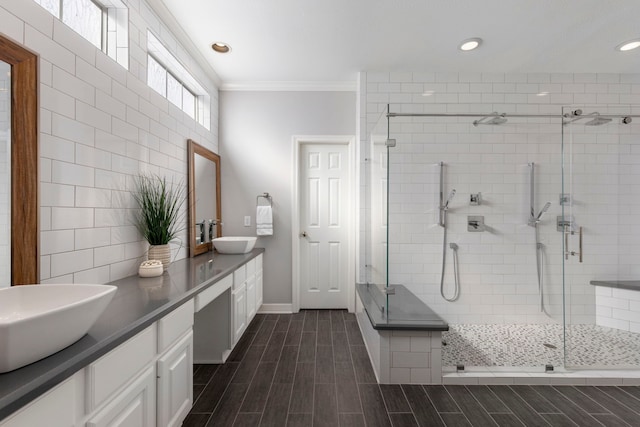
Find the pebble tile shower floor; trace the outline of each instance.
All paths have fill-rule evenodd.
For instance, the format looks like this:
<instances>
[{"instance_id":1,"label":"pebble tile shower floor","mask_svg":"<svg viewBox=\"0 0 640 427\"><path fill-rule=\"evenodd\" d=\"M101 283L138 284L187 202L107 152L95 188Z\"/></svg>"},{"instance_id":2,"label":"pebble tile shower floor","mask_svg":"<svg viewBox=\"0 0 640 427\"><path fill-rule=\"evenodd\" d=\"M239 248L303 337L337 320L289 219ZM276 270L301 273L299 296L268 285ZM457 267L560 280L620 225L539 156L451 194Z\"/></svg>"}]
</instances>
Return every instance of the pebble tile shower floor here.
<instances>
[{"instance_id":1,"label":"pebble tile shower floor","mask_svg":"<svg viewBox=\"0 0 640 427\"><path fill-rule=\"evenodd\" d=\"M460 364L467 366L492 366L541 367L547 364L563 367L563 327L559 325L450 325L450 330L443 333L443 366L453 366ZM567 331L568 352L567 365L576 367L609 368L640 368L640 334L594 325L577 324L568 326Z\"/></svg>"},{"instance_id":2,"label":"pebble tile shower floor","mask_svg":"<svg viewBox=\"0 0 640 427\"><path fill-rule=\"evenodd\" d=\"M354 314L338 310L308 310L292 315L257 315L224 365L194 365L194 405L183 426L188 427L223 426L332 426L386 426L390 427L425 426L640 426L640 387L541 386L377 385Z\"/></svg>"}]
</instances>

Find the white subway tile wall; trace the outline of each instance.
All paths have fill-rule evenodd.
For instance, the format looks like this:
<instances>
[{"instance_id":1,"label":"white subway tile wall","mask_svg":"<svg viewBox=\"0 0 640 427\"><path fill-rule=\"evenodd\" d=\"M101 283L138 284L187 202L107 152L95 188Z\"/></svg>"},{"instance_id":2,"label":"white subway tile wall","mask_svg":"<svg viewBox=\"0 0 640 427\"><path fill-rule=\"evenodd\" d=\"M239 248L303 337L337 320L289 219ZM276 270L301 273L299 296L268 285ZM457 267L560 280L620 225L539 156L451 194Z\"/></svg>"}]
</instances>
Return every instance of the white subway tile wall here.
<instances>
[{"instance_id":1,"label":"white subway tile wall","mask_svg":"<svg viewBox=\"0 0 640 427\"><path fill-rule=\"evenodd\" d=\"M142 0L124 0L129 9L129 71L59 21L33 1L0 1L0 18L4 33L40 55L40 108L41 254L40 265L42 282L82 282L103 283L134 274L146 254L146 245L133 226L133 203L130 192L134 187L133 176L141 172L158 173L186 183L187 165L186 142L190 137L213 151L218 152L217 117L218 91L212 80ZM165 44L208 91L212 102L211 132L205 129L146 86L146 36L148 28L161 37ZM176 244L173 252L177 260L188 255L184 245ZM187 239L185 231L180 237L184 243Z\"/></svg>"},{"instance_id":2,"label":"white subway tile wall","mask_svg":"<svg viewBox=\"0 0 640 427\"><path fill-rule=\"evenodd\" d=\"M596 303L597 307L596 312L597 324L600 325L632 332L640 333L640 291L636 291L632 290L597 286L595 292Z\"/></svg>"},{"instance_id":3,"label":"white subway tile wall","mask_svg":"<svg viewBox=\"0 0 640 427\"><path fill-rule=\"evenodd\" d=\"M602 126L583 126L587 119L563 127L559 118L510 118L503 126L473 126L474 118L423 118L399 117L389 121L389 137L397 140L397 146L390 149L389 224L389 282L404 284L450 323L544 323L562 321L563 287L566 291L568 322L575 323L602 323L607 311L597 298L591 280L639 279L640 228L636 227L640 194L640 119L626 126L618 119ZM640 74L626 75L615 74L405 73L368 72L360 74L360 115L363 171L371 155L368 138L388 105L397 113L460 113L563 114L563 106L577 105L587 114L597 110L603 114L640 114ZM438 226L439 161L445 163L445 194L455 188L457 192L448 212L448 241L459 245L461 299L452 303L444 301L440 294L443 229ZM538 228L544 248L543 277L547 316L540 311L534 229L526 225L529 213L529 174L531 162L535 163L535 215L549 200L551 207ZM563 284L563 235L556 230L556 219L564 209L584 231L584 262L579 264L576 256L569 256ZM363 243L360 270L361 278L371 274L363 264L376 261L363 225L360 234ZM616 310L616 328L640 321L640 313L630 306ZM453 251L448 246L444 293L453 295ZM467 216L482 214L488 231L476 233L467 231ZM565 146L565 192L571 193L572 205L561 206L563 142ZM483 193L481 206L469 205L471 193ZM365 199L360 221L365 224L372 215ZM569 238L570 251L578 251L578 233ZM362 189L367 192L367 175L363 172Z\"/></svg>"}]
</instances>

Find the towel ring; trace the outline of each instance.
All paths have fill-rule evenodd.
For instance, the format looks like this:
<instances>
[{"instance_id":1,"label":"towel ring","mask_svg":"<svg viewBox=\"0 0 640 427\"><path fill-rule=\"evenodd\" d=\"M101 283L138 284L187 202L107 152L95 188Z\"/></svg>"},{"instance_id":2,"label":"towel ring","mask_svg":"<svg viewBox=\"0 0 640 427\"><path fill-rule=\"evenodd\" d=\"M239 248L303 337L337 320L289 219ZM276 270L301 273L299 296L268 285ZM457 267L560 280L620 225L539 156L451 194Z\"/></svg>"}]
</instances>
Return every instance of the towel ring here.
<instances>
[{"instance_id":1,"label":"towel ring","mask_svg":"<svg viewBox=\"0 0 640 427\"><path fill-rule=\"evenodd\" d=\"M267 192L257 196L256 199L256 204L259 205L260 205L260 198L262 198L266 199L270 207L271 205L272 207L272 199L271 195Z\"/></svg>"}]
</instances>

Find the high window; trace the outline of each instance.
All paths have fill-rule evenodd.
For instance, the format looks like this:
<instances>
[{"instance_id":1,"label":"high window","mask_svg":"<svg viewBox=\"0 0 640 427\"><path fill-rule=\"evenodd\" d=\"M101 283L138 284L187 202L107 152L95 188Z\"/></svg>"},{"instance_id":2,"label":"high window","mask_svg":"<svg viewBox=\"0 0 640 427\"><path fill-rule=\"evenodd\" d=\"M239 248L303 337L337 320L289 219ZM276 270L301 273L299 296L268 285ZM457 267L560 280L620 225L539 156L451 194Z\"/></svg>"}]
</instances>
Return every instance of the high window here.
<instances>
[{"instance_id":1,"label":"high window","mask_svg":"<svg viewBox=\"0 0 640 427\"><path fill-rule=\"evenodd\" d=\"M148 50L147 82L149 86L207 129L210 129L210 98L207 92L186 69L151 32L148 32L147 46Z\"/></svg>"},{"instance_id":2,"label":"high window","mask_svg":"<svg viewBox=\"0 0 640 427\"><path fill-rule=\"evenodd\" d=\"M44 8L124 67L128 69L128 8L119 0L33 0Z\"/></svg>"}]
</instances>

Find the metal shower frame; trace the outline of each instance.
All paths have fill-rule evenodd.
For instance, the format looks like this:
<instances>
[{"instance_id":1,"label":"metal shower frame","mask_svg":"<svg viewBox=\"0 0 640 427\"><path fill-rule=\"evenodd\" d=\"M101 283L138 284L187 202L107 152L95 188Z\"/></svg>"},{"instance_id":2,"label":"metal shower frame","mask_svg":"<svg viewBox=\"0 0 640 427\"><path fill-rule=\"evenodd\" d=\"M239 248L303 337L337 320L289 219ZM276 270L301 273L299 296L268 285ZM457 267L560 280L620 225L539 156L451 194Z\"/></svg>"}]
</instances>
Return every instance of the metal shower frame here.
<instances>
[{"instance_id":1,"label":"metal shower frame","mask_svg":"<svg viewBox=\"0 0 640 427\"><path fill-rule=\"evenodd\" d=\"M482 120L490 118L538 118L561 119L576 117L580 117L581 116L567 113L563 114L529 114L507 113L499 113L495 112L489 113L400 113L388 112L386 115L387 118L402 117L454 117L463 118L461 117L475 118L480 117ZM599 117L604 118L618 119L633 118L640 118L640 114L599 114Z\"/></svg>"}]
</instances>

